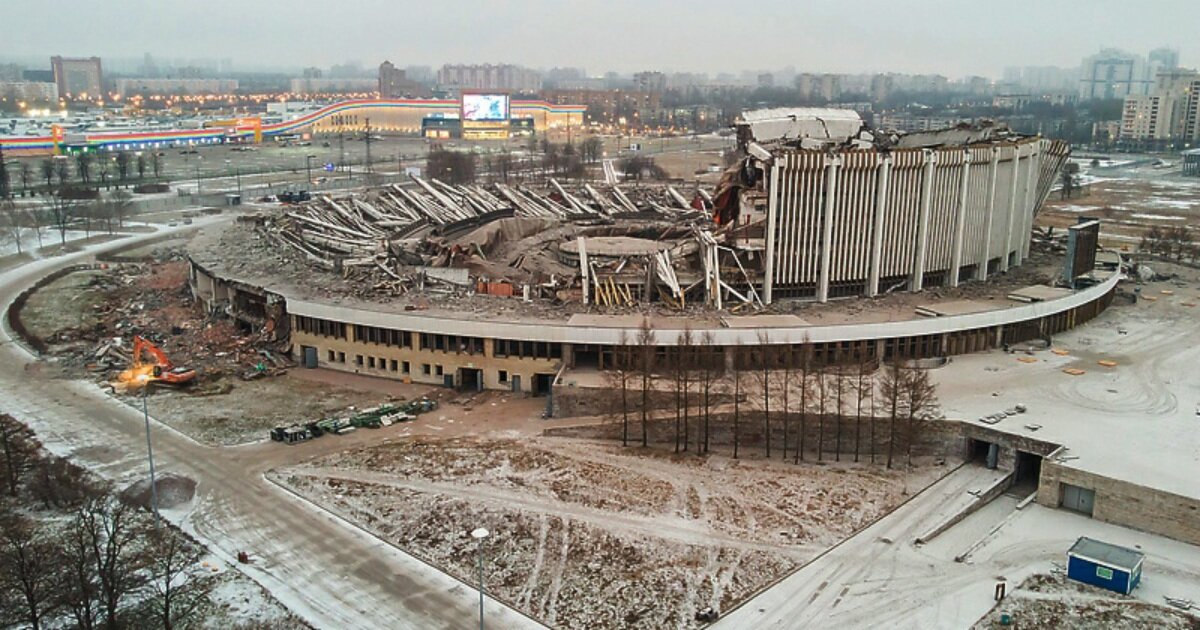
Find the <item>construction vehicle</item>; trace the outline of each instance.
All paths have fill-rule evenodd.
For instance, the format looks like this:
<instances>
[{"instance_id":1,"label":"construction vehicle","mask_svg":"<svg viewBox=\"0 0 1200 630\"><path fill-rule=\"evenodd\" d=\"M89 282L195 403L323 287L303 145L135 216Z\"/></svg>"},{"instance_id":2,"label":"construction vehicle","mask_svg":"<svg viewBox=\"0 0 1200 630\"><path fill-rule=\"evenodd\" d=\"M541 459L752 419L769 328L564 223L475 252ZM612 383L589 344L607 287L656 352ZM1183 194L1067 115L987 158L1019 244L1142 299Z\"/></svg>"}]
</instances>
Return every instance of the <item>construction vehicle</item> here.
<instances>
[{"instance_id":1,"label":"construction vehicle","mask_svg":"<svg viewBox=\"0 0 1200 630\"><path fill-rule=\"evenodd\" d=\"M143 387L155 382L176 386L188 385L197 377L194 369L175 366L163 351L151 342L140 336L134 336L130 367L119 374L117 384L125 389ZM144 360L144 354L150 354L151 361Z\"/></svg>"}]
</instances>

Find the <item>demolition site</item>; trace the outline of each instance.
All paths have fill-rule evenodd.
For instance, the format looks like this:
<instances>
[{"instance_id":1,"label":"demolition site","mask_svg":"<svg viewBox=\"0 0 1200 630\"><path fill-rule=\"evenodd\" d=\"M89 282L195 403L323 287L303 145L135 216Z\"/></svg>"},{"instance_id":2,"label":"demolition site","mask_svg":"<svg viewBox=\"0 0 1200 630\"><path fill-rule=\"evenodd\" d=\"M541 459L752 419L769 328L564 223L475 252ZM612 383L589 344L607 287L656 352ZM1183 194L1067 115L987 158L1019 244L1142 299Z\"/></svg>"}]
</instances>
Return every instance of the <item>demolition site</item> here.
<instances>
[{"instance_id":1,"label":"demolition site","mask_svg":"<svg viewBox=\"0 0 1200 630\"><path fill-rule=\"evenodd\" d=\"M1036 223L1070 156L1070 146L987 123L912 134L871 130L853 110L809 109L746 111L736 126L736 146L715 189L678 179L558 179L452 184L433 176L298 199L194 211L183 228L83 257L22 290L7 313L8 325L40 359L24 371L47 379L87 379L188 437L158 436L179 453L210 459L263 493L300 500L421 561L405 570L453 576L447 591L483 579L506 627L750 627L838 618L848 627L879 625L898 610L929 627L966 627L993 613L1035 615L1037 589L1076 593L1051 559L1084 532L1143 550L1162 572L1141 590L1185 613L1118 600L1079 606L1168 623L1191 618L1179 594L1200 581L1197 491L1186 479L1195 454L1167 448L1168 473L1114 464L1122 437L1146 450L1165 436L1181 437L1191 413L1176 413L1132 436L1121 418L1091 404L1087 421L1058 419L1073 412L1057 399L1117 401L1140 384L1122 369L1168 343L1155 332L1177 324L1200 294L1200 271L1158 262L1153 273L1101 236L1102 221L1089 215L1050 229ZM199 532L223 532L227 506L200 496L185 517ZM130 474L143 460L115 456L83 437L76 456ZM1027 595L1024 605L981 596L998 580ZM321 606L308 601L292 612L320 626ZM487 560L467 533L486 526ZM288 535L280 533L263 547L286 556ZM180 476L204 474L182 459L172 465ZM1115 438L1091 438L1093 423ZM1162 391L1148 408L1167 409Z\"/></svg>"}]
</instances>

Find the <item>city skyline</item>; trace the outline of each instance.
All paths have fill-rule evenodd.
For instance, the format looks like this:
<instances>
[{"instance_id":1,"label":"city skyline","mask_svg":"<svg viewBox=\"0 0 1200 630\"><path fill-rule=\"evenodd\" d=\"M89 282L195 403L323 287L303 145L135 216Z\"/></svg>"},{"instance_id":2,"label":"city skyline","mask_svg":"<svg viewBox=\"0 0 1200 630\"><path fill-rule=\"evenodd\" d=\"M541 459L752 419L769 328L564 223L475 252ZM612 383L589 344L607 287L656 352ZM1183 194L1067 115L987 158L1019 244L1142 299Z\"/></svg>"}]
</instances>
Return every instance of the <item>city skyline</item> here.
<instances>
[{"instance_id":1,"label":"city skyline","mask_svg":"<svg viewBox=\"0 0 1200 630\"><path fill-rule=\"evenodd\" d=\"M50 6L29 6L25 13L30 24L55 24L52 46L44 29L35 27L10 34L0 56L29 62L55 54L136 60L148 52L159 59L231 59L236 70L289 72L308 66L326 67L356 59L368 68L387 58L399 66L507 62L533 68L583 67L593 76L609 71L625 74L642 70L739 74L793 67L799 72L940 74L948 77L981 76L999 79L1009 66L1077 66L1082 58L1108 46L1142 55L1164 46L1177 50L1184 67L1200 58L1200 45L1187 33L1200 17L1200 5L1178 1L1156 3L1163 11L1138 18L1147 28L1130 29L1125 21L1113 19L1124 6L1108 0L1089 3L1087 13L1071 3L1021 0L1006 6L1012 21L1028 15L1021 46L1011 46L1009 29L981 27L969 14L946 10L931 0L919 0L899 16L889 16L886 3L869 0L854 14L829 1L800 7L772 0L759 4L741 20L728 20L728 6L702 0L684 13L663 3L574 3L567 9L576 19L564 20L563 6L540 2L477 4L473 7L412 5L360 0L331 13L327 5L301 0L288 3L269 0L248 7L228 0L163 4L139 0L120 12L78 0L66 0ZM338 45L314 44L296 36L315 15L321 15L323 36ZM155 26L114 38L135 16L138 23ZM371 15L396 17L399 21L360 18ZM584 22L588 28L561 27ZM970 54L946 55L956 48Z\"/></svg>"}]
</instances>

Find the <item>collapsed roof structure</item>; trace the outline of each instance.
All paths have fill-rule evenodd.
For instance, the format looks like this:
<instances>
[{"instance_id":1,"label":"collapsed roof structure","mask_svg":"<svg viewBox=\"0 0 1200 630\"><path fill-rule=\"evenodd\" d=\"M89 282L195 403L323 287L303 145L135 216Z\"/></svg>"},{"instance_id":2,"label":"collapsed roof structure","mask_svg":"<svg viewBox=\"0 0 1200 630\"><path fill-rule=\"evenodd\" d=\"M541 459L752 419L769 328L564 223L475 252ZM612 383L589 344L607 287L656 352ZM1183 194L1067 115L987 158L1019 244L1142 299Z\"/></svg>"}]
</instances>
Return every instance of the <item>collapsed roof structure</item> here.
<instances>
[{"instance_id":1,"label":"collapsed roof structure","mask_svg":"<svg viewBox=\"0 0 1200 630\"><path fill-rule=\"evenodd\" d=\"M654 302L675 309L697 304L716 309L758 309L780 298L818 299L945 286L1007 270L1027 258L1033 217L1069 152L1066 144L1018 134L1001 125L984 124L913 134L882 133L869 129L855 111L832 109L774 109L745 113L737 123L738 159L724 174L714 194L702 189L683 192L675 185L564 184L552 178L543 185L454 185L414 176L411 182L335 197L323 196L261 220L261 231L314 266L352 280L363 295L398 297L406 293L509 296L596 308L621 308Z\"/></svg>"}]
</instances>

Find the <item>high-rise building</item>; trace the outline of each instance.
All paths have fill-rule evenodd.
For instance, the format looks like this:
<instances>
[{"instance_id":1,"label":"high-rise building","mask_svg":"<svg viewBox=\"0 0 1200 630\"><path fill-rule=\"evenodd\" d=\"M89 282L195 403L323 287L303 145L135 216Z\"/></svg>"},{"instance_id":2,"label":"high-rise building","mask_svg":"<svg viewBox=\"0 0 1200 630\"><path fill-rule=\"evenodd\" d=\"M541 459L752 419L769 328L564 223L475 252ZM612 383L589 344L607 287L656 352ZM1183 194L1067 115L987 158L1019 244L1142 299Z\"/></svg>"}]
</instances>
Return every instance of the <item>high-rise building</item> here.
<instances>
[{"instance_id":1,"label":"high-rise building","mask_svg":"<svg viewBox=\"0 0 1200 630\"><path fill-rule=\"evenodd\" d=\"M1153 76L1147 61L1138 55L1111 48L1102 51L1083 60L1079 88L1079 95L1082 100L1123 98L1132 95L1149 95L1153 84Z\"/></svg>"},{"instance_id":2,"label":"high-rise building","mask_svg":"<svg viewBox=\"0 0 1200 630\"><path fill-rule=\"evenodd\" d=\"M453 65L446 64L438 72L438 84L440 88L452 91L471 90L490 90L533 93L542 90L542 79L536 71L509 64Z\"/></svg>"},{"instance_id":3,"label":"high-rise building","mask_svg":"<svg viewBox=\"0 0 1200 630\"><path fill-rule=\"evenodd\" d=\"M1146 148L1161 148L1193 139L1197 135L1192 115L1200 96L1200 74L1194 70L1174 69L1158 73L1153 89L1147 95L1130 95L1125 98L1122 115L1120 138L1122 142Z\"/></svg>"},{"instance_id":4,"label":"high-rise building","mask_svg":"<svg viewBox=\"0 0 1200 630\"><path fill-rule=\"evenodd\" d=\"M794 83L801 99L806 100L816 100L833 101L842 94L842 75L832 74L820 74L802 73L795 76Z\"/></svg>"},{"instance_id":5,"label":"high-rise building","mask_svg":"<svg viewBox=\"0 0 1200 630\"><path fill-rule=\"evenodd\" d=\"M654 92L661 93L666 91L667 82L667 78L664 73L655 71L644 71L633 74L633 79L634 89L643 92Z\"/></svg>"},{"instance_id":6,"label":"high-rise building","mask_svg":"<svg viewBox=\"0 0 1200 630\"><path fill-rule=\"evenodd\" d=\"M1151 66L1156 66L1160 71L1171 70L1175 69L1179 67L1179 54L1178 50L1165 47L1160 47L1149 52L1148 61Z\"/></svg>"},{"instance_id":7,"label":"high-rise building","mask_svg":"<svg viewBox=\"0 0 1200 630\"><path fill-rule=\"evenodd\" d=\"M385 61L379 66L378 89L381 98L422 97L427 95L428 91L420 84L408 78L405 70L398 68L389 61Z\"/></svg>"},{"instance_id":8,"label":"high-rise building","mask_svg":"<svg viewBox=\"0 0 1200 630\"><path fill-rule=\"evenodd\" d=\"M101 60L99 57L81 58L66 58L54 55L51 59L51 65L59 95L64 98L73 99L103 96L104 87Z\"/></svg>"}]
</instances>

